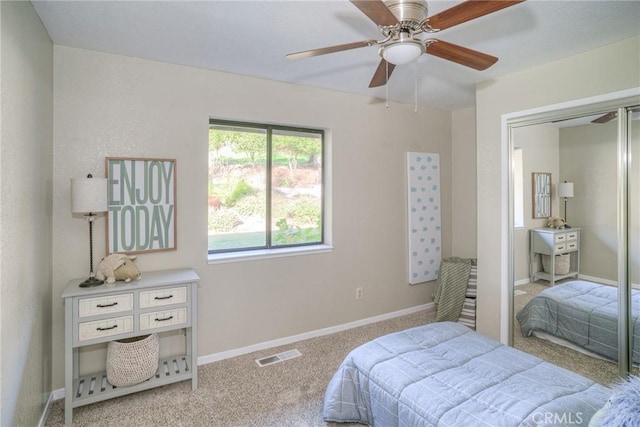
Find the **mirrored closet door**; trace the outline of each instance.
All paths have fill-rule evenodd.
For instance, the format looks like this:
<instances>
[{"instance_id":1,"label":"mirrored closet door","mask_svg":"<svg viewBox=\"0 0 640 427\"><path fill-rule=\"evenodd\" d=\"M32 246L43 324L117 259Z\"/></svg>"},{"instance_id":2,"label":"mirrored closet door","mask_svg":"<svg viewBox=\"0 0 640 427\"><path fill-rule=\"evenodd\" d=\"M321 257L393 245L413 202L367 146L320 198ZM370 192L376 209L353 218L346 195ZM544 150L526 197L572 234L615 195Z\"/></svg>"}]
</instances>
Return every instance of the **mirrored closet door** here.
<instances>
[{"instance_id":1,"label":"mirrored closet door","mask_svg":"<svg viewBox=\"0 0 640 427\"><path fill-rule=\"evenodd\" d=\"M628 262L631 288L629 294L630 317L627 329L629 338L629 348L631 365L630 369L635 375L639 374L638 364L640 364L640 107L627 109L627 125L629 160L629 179L628 183L629 207L628 223L629 239Z\"/></svg>"},{"instance_id":2,"label":"mirrored closet door","mask_svg":"<svg viewBox=\"0 0 640 427\"><path fill-rule=\"evenodd\" d=\"M640 327L634 328L640 308L640 290L632 292L631 287L640 283L640 168L632 159L640 159L638 110L631 108L612 108L608 110L594 106L591 112L583 108L580 113L559 112L544 119L536 117L509 126L511 160L510 189L511 253L510 272L512 276L512 342L515 347L591 378L603 384L610 384L632 369L631 356L634 338L630 331L640 334ZM549 174L551 185L550 209L546 217L532 215L536 189L527 178L533 174ZM635 351L635 362L640 361L639 351Z\"/></svg>"}]
</instances>

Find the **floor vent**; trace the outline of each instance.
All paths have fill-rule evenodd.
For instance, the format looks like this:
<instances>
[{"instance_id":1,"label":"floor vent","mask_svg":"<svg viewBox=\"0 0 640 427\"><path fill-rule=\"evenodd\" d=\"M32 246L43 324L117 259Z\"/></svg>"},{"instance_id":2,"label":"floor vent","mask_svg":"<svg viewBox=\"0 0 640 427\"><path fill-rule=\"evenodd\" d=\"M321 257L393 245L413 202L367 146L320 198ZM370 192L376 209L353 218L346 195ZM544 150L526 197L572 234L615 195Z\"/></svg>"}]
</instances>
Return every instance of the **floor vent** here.
<instances>
[{"instance_id":1,"label":"floor vent","mask_svg":"<svg viewBox=\"0 0 640 427\"><path fill-rule=\"evenodd\" d=\"M514 296L517 296L527 294L527 292L525 291L519 290L515 290L514 292Z\"/></svg>"},{"instance_id":2,"label":"floor vent","mask_svg":"<svg viewBox=\"0 0 640 427\"><path fill-rule=\"evenodd\" d=\"M287 360L298 357L302 355L297 349L293 349L285 352L279 353L275 355L270 356L259 359L256 359L256 363L261 367L267 366Z\"/></svg>"}]
</instances>

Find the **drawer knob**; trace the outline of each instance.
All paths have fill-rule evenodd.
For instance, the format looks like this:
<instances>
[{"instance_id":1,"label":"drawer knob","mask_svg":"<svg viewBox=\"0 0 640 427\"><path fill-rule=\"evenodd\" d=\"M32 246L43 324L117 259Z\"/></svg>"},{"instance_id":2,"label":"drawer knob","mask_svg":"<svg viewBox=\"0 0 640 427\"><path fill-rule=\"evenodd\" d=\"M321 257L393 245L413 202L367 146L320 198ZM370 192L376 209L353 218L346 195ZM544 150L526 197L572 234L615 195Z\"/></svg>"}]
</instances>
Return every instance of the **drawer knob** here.
<instances>
[{"instance_id":1,"label":"drawer knob","mask_svg":"<svg viewBox=\"0 0 640 427\"><path fill-rule=\"evenodd\" d=\"M104 328L100 327L96 328L96 330L101 331L111 330L116 328L118 327L117 323L116 325L112 325L114 326Z\"/></svg>"},{"instance_id":2,"label":"drawer knob","mask_svg":"<svg viewBox=\"0 0 640 427\"><path fill-rule=\"evenodd\" d=\"M170 296L158 297L154 297L155 300L164 300L173 298L173 295L168 295Z\"/></svg>"},{"instance_id":3,"label":"drawer knob","mask_svg":"<svg viewBox=\"0 0 640 427\"><path fill-rule=\"evenodd\" d=\"M174 318L173 317L171 314L171 316L164 318L161 319L157 318L153 319L157 322L168 321Z\"/></svg>"},{"instance_id":4,"label":"drawer knob","mask_svg":"<svg viewBox=\"0 0 640 427\"><path fill-rule=\"evenodd\" d=\"M118 305L118 302L114 302L110 304L98 304L95 306L99 308L103 308L112 307Z\"/></svg>"}]
</instances>

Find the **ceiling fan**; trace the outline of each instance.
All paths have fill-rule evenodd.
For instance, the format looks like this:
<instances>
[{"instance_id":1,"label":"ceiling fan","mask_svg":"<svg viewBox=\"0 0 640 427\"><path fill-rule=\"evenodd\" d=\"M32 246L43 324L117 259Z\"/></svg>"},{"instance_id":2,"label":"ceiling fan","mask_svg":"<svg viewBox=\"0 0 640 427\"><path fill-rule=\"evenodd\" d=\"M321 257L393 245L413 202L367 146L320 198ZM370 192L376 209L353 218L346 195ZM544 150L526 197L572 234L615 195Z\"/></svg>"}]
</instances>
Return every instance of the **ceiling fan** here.
<instances>
[{"instance_id":1,"label":"ceiling fan","mask_svg":"<svg viewBox=\"0 0 640 427\"><path fill-rule=\"evenodd\" d=\"M608 123L608 122L617 118L617 111L612 111L614 112L609 112L591 121L591 123L595 123L599 124Z\"/></svg>"},{"instance_id":2,"label":"ceiling fan","mask_svg":"<svg viewBox=\"0 0 640 427\"><path fill-rule=\"evenodd\" d=\"M382 86L386 84L395 66L412 62L424 53L436 56L478 70L484 70L497 62L498 58L493 56L438 39L417 37L424 33L431 34L497 11L524 1L525 0L467 0L429 18L426 0L349 0L353 4L378 26L383 36L383 40L366 40L288 54L288 59L300 59L347 50L376 45L380 46L378 53L382 58L368 87Z\"/></svg>"}]
</instances>

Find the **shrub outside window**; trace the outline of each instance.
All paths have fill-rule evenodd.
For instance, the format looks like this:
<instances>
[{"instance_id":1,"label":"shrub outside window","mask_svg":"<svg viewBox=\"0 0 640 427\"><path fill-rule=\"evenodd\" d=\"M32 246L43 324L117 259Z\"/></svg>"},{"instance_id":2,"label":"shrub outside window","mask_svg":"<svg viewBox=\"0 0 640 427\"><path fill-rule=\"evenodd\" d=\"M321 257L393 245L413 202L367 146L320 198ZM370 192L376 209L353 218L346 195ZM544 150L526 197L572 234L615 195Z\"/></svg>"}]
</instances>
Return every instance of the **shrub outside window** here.
<instances>
[{"instance_id":1,"label":"shrub outside window","mask_svg":"<svg viewBox=\"0 0 640 427\"><path fill-rule=\"evenodd\" d=\"M322 130L217 120L211 119L209 130L208 240L208 253L217 253L323 244L323 161L324 134Z\"/></svg>"}]
</instances>

